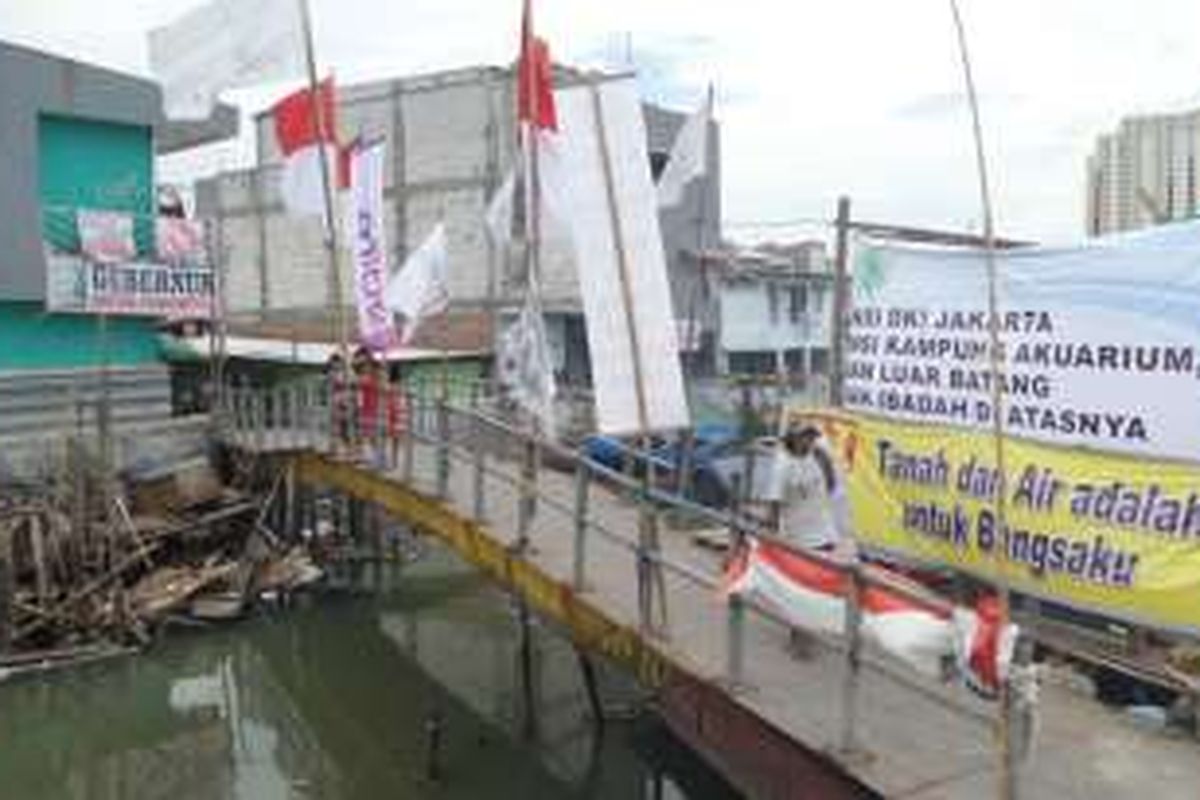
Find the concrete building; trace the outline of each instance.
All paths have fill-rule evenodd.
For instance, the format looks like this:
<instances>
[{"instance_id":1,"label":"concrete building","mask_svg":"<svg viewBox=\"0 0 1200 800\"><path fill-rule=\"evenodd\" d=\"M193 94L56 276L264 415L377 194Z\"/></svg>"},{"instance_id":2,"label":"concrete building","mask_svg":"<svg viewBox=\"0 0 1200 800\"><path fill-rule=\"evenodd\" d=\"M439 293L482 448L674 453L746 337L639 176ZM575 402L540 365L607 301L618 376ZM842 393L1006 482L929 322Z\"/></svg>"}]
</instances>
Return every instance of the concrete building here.
<instances>
[{"instance_id":1,"label":"concrete building","mask_svg":"<svg viewBox=\"0 0 1200 800\"><path fill-rule=\"evenodd\" d=\"M1116 131L1100 136L1087 162L1086 230L1090 236L1141 228L1164 222L1191 218L1195 215L1200 188L1197 184L1197 160L1200 155L1200 110L1185 113L1127 117L1121 122Z\"/></svg>"},{"instance_id":2,"label":"concrete building","mask_svg":"<svg viewBox=\"0 0 1200 800\"><path fill-rule=\"evenodd\" d=\"M227 108L203 125L173 125L162 117L160 89L153 82L0 42L0 259L0 438L24 435L41 436L77 425L80 413L92 420L103 373L114 423L151 420L171 414L168 371L159 351L155 316L143 313L126 315L109 309L107 325L101 322L97 307L110 298L93 279L99 270L134 272L168 269L154 262L155 154L228 136L236 131L236 114ZM133 217L139 253L136 264L97 265L81 255L75 215L81 209L116 211ZM8 458L12 448L6 443L0 450Z\"/></svg>"},{"instance_id":3,"label":"concrete building","mask_svg":"<svg viewBox=\"0 0 1200 800\"><path fill-rule=\"evenodd\" d=\"M496 253L484 231L483 218L489 199L509 169L516 148L514 82L510 68L476 67L339 88L337 116L340 140L386 138L391 164L385 183L386 223L394 269L422 240L440 217L445 221L449 249L451 296L456 312L482 311L492 307L512 311L519 299L519 252ZM258 164L253 168L198 183L197 200L201 213L220 218L224 244L228 308L232 315L255 318L274 326L325 316L331 287L319 220L292 218L284 213L279 194L281 165L269 112L256 119ZM662 213L663 234L675 294L676 316L682 318L694 275L684 252L720 239L719 147L715 125L710 140L708 176L693 183L680 206ZM582 378L588 366L579 290L567 242L548 234L542 262L544 298L549 331L560 371ZM652 170L660 172L685 115L647 104L645 114ZM564 87L585 78L579 72L559 68L555 82ZM351 297L349 267L342 270L343 297Z\"/></svg>"},{"instance_id":4,"label":"concrete building","mask_svg":"<svg viewBox=\"0 0 1200 800\"><path fill-rule=\"evenodd\" d=\"M774 376L791 385L802 387L812 384L814 378L828 375L832 320L832 276L823 242L807 241L792 245L728 251L716 257L717 271L716 305L718 314L716 363L718 374L740 376Z\"/></svg>"}]
</instances>

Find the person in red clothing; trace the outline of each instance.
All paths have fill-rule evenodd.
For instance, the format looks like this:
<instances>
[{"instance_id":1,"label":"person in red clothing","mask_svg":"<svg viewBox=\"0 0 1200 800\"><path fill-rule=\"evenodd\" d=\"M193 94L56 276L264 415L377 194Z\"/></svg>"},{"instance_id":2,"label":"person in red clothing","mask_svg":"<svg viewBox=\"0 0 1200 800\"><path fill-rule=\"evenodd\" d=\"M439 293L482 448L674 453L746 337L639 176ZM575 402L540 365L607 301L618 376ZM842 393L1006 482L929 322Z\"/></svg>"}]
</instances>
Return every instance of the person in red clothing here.
<instances>
[{"instance_id":1,"label":"person in red clothing","mask_svg":"<svg viewBox=\"0 0 1200 800\"><path fill-rule=\"evenodd\" d=\"M349 401L346 383L346 375L343 358L336 352L330 356L326 366L326 379L329 390L330 432L330 444L332 453L336 458L349 444L350 435L349 420Z\"/></svg>"},{"instance_id":2,"label":"person in red clothing","mask_svg":"<svg viewBox=\"0 0 1200 800\"><path fill-rule=\"evenodd\" d=\"M381 366L380 374L383 380L386 421L387 428L386 432L388 448L388 468L395 469L398 465L398 455L400 438L407 428L407 408L402 386L399 381L390 380L386 363Z\"/></svg>"},{"instance_id":3,"label":"person in red clothing","mask_svg":"<svg viewBox=\"0 0 1200 800\"><path fill-rule=\"evenodd\" d=\"M354 371L357 379L358 421L357 431L358 441L365 443L369 457L376 452L381 428L380 423L380 386L378 365L372 353L366 347L360 347L356 352L354 358Z\"/></svg>"}]
</instances>

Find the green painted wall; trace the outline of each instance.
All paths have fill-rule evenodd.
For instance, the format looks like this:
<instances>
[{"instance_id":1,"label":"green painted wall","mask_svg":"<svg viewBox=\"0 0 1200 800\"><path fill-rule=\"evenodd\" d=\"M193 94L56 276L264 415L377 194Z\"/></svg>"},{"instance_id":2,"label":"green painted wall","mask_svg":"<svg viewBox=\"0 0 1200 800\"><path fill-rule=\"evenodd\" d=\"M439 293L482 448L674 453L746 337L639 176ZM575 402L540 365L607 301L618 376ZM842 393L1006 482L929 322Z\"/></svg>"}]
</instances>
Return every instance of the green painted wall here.
<instances>
[{"instance_id":1,"label":"green painted wall","mask_svg":"<svg viewBox=\"0 0 1200 800\"><path fill-rule=\"evenodd\" d=\"M143 215L137 222L135 232L140 252L151 252L153 233L150 216L154 209L152 132L149 127L93 121L70 117L42 114L38 121L39 196L43 211L43 236L57 247L76 251L79 243L72 209L80 207L130 212Z\"/></svg>"},{"instance_id":2,"label":"green painted wall","mask_svg":"<svg viewBox=\"0 0 1200 800\"><path fill-rule=\"evenodd\" d=\"M55 246L74 252L80 247L73 209L81 207L130 212L141 216L134 230L141 253L151 253L153 240L152 216L155 201L153 182L153 141L151 128L44 114L38 117L38 169L43 238ZM114 367L141 365L161 361L154 321L140 318L109 317L106 348L102 345L99 317L46 313L40 303L0 302L0 371L72 369L98 367L106 361Z\"/></svg>"},{"instance_id":3,"label":"green painted wall","mask_svg":"<svg viewBox=\"0 0 1200 800\"><path fill-rule=\"evenodd\" d=\"M432 399L440 395L442 376L445 368L449 394L449 399L452 403L465 404L470 400L471 387L485 376L485 365L477 359L453 359L443 366L440 360L404 363L401 368L403 382L409 390L420 396Z\"/></svg>"},{"instance_id":4,"label":"green painted wall","mask_svg":"<svg viewBox=\"0 0 1200 800\"><path fill-rule=\"evenodd\" d=\"M81 315L47 314L39 303L0 302L0 371L49 370L99 367L105 362L99 318ZM111 366L133 366L160 361L160 350L153 321L141 318L109 317L107 339L108 361Z\"/></svg>"}]
</instances>

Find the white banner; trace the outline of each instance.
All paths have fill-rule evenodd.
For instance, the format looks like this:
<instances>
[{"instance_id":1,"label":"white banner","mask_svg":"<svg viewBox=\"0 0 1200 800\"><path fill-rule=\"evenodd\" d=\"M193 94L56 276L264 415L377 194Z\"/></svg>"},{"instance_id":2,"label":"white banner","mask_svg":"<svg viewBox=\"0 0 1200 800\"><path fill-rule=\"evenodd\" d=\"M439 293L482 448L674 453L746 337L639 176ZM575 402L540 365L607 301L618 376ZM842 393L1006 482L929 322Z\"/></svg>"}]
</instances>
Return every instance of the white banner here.
<instances>
[{"instance_id":1,"label":"white banner","mask_svg":"<svg viewBox=\"0 0 1200 800\"><path fill-rule=\"evenodd\" d=\"M656 191L650 175L642 108L634 79L623 79L556 92L560 131L554 151L543 166L558 173L546 183L553 186L553 204L571 228L585 314L596 396L598 429L606 433L632 433L638 431L641 414L635 370L634 340L640 365L646 428L653 430L688 427L689 416L678 355L675 324L658 217ZM628 282L629 309L622 286L622 273ZM610 188L603 155L606 150L609 161Z\"/></svg>"},{"instance_id":2,"label":"white banner","mask_svg":"<svg viewBox=\"0 0 1200 800\"><path fill-rule=\"evenodd\" d=\"M395 343L395 332L391 310L386 306L384 296L389 274L387 245L384 228L384 203L383 199L385 148L383 140L355 149L353 154L351 198L353 228L350 234L355 270L355 288L360 338L365 345L376 351L386 350Z\"/></svg>"},{"instance_id":3,"label":"white banner","mask_svg":"<svg viewBox=\"0 0 1200 800\"><path fill-rule=\"evenodd\" d=\"M149 42L151 70L163 85L164 105L168 118L203 119L209 116L220 92L229 88L298 77L304 73L304 41L298 1L294 0L210 0L169 25L150 31Z\"/></svg>"},{"instance_id":4,"label":"white banner","mask_svg":"<svg viewBox=\"0 0 1200 800\"><path fill-rule=\"evenodd\" d=\"M1033 248L997 253L1005 401L1002 419L1007 433L1036 441L1157 457L1200 461L1200 223L1188 223L1096 241L1076 248ZM993 419L985 260L979 251L867 244L859 248L854 270L855 298L848 329L845 399L849 409L912 421L990 430Z\"/></svg>"},{"instance_id":5,"label":"white banner","mask_svg":"<svg viewBox=\"0 0 1200 800\"><path fill-rule=\"evenodd\" d=\"M46 307L48 311L67 313L101 313L130 316L149 316L173 318L210 318L214 316L215 279L213 271L207 268L189 268L142 262L128 262L117 264L101 264L70 254L47 253Z\"/></svg>"}]
</instances>

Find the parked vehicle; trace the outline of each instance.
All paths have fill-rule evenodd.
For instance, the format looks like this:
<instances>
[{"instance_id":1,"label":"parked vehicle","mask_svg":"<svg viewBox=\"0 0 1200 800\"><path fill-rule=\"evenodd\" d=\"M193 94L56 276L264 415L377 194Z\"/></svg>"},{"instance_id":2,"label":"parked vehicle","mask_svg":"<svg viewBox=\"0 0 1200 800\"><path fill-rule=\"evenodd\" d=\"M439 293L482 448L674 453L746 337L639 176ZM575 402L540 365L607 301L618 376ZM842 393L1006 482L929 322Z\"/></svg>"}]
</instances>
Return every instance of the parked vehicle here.
<instances>
[{"instance_id":1,"label":"parked vehicle","mask_svg":"<svg viewBox=\"0 0 1200 800\"><path fill-rule=\"evenodd\" d=\"M688 496L697 502L715 508L726 508L734 497L735 487L745 487L749 481L749 500L760 500L766 496L767 480L776 441L770 437L762 437L749 442L739 439L736 426L715 424L698 427L695 431L691 452L686 465L690 475L685 483ZM685 443L682 437L654 437L648 451L640 451L634 442L616 437L596 435L585 440L584 448L585 456L592 461L613 470L640 475L648 463L653 465L656 481L661 488L673 490L681 486L680 471L684 469Z\"/></svg>"}]
</instances>

